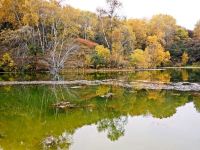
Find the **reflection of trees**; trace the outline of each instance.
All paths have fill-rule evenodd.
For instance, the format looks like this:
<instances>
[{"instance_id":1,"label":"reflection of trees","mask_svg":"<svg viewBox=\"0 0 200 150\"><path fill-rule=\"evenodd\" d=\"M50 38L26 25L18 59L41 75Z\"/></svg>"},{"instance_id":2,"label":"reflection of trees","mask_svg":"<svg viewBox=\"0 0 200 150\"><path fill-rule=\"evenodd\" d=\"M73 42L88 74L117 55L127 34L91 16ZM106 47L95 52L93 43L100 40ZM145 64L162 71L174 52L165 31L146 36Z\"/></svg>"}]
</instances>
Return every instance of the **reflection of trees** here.
<instances>
[{"instance_id":1,"label":"reflection of trees","mask_svg":"<svg viewBox=\"0 0 200 150\"><path fill-rule=\"evenodd\" d=\"M145 80L150 81L154 82L152 81L162 82L169 83L171 79L171 76L169 72L167 71L138 71L140 72L136 72L136 73L131 75L130 78L132 80Z\"/></svg>"},{"instance_id":2,"label":"reflection of trees","mask_svg":"<svg viewBox=\"0 0 200 150\"><path fill-rule=\"evenodd\" d=\"M110 91L110 87L104 85L100 85L100 87L99 85L96 91L96 95L98 96L102 96L105 95Z\"/></svg>"},{"instance_id":3,"label":"reflection of trees","mask_svg":"<svg viewBox=\"0 0 200 150\"><path fill-rule=\"evenodd\" d=\"M114 96L112 101L108 101L106 105L108 109L109 108L113 108L112 109L120 114L126 115L130 114L132 116L145 115L149 115L150 113L153 117L160 118L166 118L171 116L176 113L176 109L181 106L188 102L188 98L189 94L187 93L181 93L173 91L157 90L141 90L130 92L126 92L128 91L123 88L115 88L113 87Z\"/></svg>"},{"instance_id":4,"label":"reflection of trees","mask_svg":"<svg viewBox=\"0 0 200 150\"><path fill-rule=\"evenodd\" d=\"M112 99L107 100L99 97L96 91L102 88L98 86L88 86L79 88L79 89L62 86L13 86L9 91L4 89L4 87L0 87L0 110L1 130L6 135L5 142L1 145L3 146L10 142L13 146L6 149L12 149L19 144L19 140L25 140L24 142L25 146L33 144L37 145L38 140L40 140L46 135L52 135L57 137L59 135L65 130L72 134L76 131L75 130L84 126L96 123L100 132L104 131L108 133L108 138L114 141L123 136L125 131L124 127L127 122L127 118L122 116L136 116L151 115L156 118L164 118L169 117L176 113L176 108L182 106L191 100L193 101L197 110L200 110L200 95L189 92L181 92L161 90L135 90L114 86L103 87L101 94L108 91L114 93ZM61 100L65 99L77 104L91 106L93 107L87 107L77 108L70 110L66 110L66 112L60 111L56 114L49 106L57 100ZM15 130L17 126L19 130ZM21 128L22 124L24 128Z\"/></svg>"},{"instance_id":5,"label":"reflection of trees","mask_svg":"<svg viewBox=\"0 0 200 150\"><path fill-rule=\"evenodd\" d=\"M115 141L119 139L120 137L124 135L125 131L125 126L127 123L127 117L120 117L118 118L110 119L106 119L99 121L97 125L98 125L98 130L99 132L106 131L107 131L108 135L107 136L111 141Z\"/></svg>"},{"instance_id":6,"label":"reflection of trees","mask_svg":"<svg viewBox=\"0 0 200 150\"><path fill-rule=\"evenodd\" d=\"M189 77L189 75L188 71L184 69L185 70L181 70L182 78L183 81L188 81Z\"/></svg>"},{"instance_id":7,"label":"reflection of trees","mask_svg":"<svg viewBox=\"0 0 200 150\"><path fill-rule=\"evenodd\" d=\"M194 104L197 111L200 112L200 95L196 95L198 96L194 96L193 99Z\"/></svg>"},{"instance_id":8,"label":"reflection of trees","mask_svg":"<svg viewBox=\"0 0 200 150\"><path fill-rule=\"evenodd\" d=\"M139 115L150 114L154 117L159 118L165 118L170 117L174 114L176 113L176 108L183 105L188 102L188 96L187 92L186 94L182 93L180 96L178 93L172 91L154 90L148 90L144 91L138 91L136 94L136 99L137 99L133 105L133 111L135 107L137 109L131 113L135 114Z\"/></svg>"}]
</instances>

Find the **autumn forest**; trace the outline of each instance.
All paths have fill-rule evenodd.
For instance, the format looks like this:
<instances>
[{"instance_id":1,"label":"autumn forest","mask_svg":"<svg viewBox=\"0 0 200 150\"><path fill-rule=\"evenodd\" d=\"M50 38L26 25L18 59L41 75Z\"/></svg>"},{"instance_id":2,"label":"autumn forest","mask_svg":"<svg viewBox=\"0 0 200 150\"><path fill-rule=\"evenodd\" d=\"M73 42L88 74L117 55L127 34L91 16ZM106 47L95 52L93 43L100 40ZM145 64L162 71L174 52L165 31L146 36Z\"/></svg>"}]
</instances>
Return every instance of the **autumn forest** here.
<instances>
[{"instance_id":1,"label":"autumn forest","mask_svg":"<svg viewBox=\"0 0 200 150\"><path fill-rule=\"evenodd\" d=\"M129 19L125 16L121 16L119 12L123 4L117 0L106 0L107 8L97 8L96 13L76 9L68 5L63 5L60 1L52 0L48 1L44 0L0 0L0 70L4 72L17 71L50 71L53 75L68 67L81 68L91 68L95 69L106 68L131 68L142 69L163 67L198 66L200 59L200 22L197 22L194 30L189 30L181 26L177 25L176 20L173 16L162 14L155 15L149 19Z\"/></svg>"}]
</instances>

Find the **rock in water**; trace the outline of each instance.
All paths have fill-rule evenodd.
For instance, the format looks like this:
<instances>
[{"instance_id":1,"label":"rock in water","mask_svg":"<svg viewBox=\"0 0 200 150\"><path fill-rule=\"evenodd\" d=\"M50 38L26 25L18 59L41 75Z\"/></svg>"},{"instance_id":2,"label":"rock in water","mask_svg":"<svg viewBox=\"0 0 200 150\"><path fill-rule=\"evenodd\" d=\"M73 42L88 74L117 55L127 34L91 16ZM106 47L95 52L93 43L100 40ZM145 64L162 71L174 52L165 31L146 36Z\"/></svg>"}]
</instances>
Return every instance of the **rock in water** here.
<instances>
[{"instance_id":1,"label":"rock in water","mask_svg":"<svg viewBox=\"0 0 200 150\"><path fill-rule=\"evenodd\" d=\"M44 143L42 144L46 147L51 147L55 145L56 145L58 140L54 137L52 136L48 136L50 137L45 138L42 143Z\"/></svg>"},{"instance_id":2,"label":"rock in water","mask_svg":"<svg viewBox=\"0 0 200 150\"><path fill-rule=\"evenodd\" d=\"M62 101L57 103L52 105L53 107L61 109L74 108L78 107L74 104L69 103L71 102L66 101Z\"/></svg>"},{"instance_id":3,"label":"rock in water","mask_svg":"<svg viewBox=\"0 0 200 150\"><path fill-rule=\"evenodd\" d=\"M114 96L114 94L112 93L107 93L107 94L100 97L105 98L110 98Z\"/></svg>"}]
</instances>

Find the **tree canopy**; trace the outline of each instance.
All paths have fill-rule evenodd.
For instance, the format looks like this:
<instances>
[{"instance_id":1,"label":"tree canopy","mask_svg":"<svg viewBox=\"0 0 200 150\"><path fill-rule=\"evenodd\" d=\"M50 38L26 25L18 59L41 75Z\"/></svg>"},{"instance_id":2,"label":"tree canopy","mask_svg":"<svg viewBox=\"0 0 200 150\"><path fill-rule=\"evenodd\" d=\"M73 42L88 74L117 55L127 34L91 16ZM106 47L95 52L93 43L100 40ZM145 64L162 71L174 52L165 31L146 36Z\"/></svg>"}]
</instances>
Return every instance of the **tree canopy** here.
<instances>
[{"instance_id":1,"label":"tree canopy","mask_svg":"<svg viewBox=\"0 0 200 150\"><path fill-rule=\"evenodd\" d=\"M58 55L50 58L55 59L61 58L61 55L67 56L65 61L76 51L70 51L66 52L66 50L74 47L76 39L83 39L99 44L93 51L92 54L86 56L88 61L86 66L94 66L93 62L102 64L102 61L94 60L105 57L104 64L102 67L130 67L149 68L170 65L185 65L199 62L200 58L199 46L200 32L200 22L198 21L195 27L194 31L190 31L176 24L176 19L169 15L163 14L154 15L151 19L128 19L119 15L119 11L123 4L118 0L106 0L107 7L103 8L97 8L97 13L76 9L68 5L61 5L60 1L52 0L48 1L44 0L1 0L0 3L0 56L3 56L7 51L15 64L16 62L16 68L37 68L36 66L39 57L47 58L46 56ZM99 50L106 50L105 56L102 56ZM20 62L16 60L19 56L23 57ZM26 57L32 57L26 62ZM52 66L52 60L47 62ZM65 65L62 60L62 69ZM22 66L22 61L26 65Z\"/></svg>"}]
</instances>

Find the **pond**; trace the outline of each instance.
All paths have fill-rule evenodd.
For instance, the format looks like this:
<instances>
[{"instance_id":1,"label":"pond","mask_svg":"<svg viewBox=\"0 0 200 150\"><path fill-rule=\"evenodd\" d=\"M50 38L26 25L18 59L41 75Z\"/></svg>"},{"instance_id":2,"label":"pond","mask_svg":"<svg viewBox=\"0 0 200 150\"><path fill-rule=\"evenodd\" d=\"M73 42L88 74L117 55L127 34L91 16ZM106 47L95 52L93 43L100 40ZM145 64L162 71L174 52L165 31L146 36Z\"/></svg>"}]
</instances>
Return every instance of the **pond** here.
<instances>
[{"instance_id":1,"label":"pond","mask_svg":"<svg viewBox=\"0 0 200 150\"><path fill-rule=\"evenodd\" d=\"M78 150L137 150L199 150L200 144L200 91L195 91L157 90L153 90L141 88L128 88L116 85L83 85L8 85L0 86L0 150L44 150L55 150L59 149ZM113 79L126 81L128 83L134 81L143 81L168 83L173 82L185 82L200 83L200 70L196 69L167 69L169 70L145 71L108 73L91 73L75 72L67 73L61 76L62 80L98 80ZM48 74L25 75L15 74L0 74L0 81L17 81L52 80ZM65 101L75 107L56 107Z\"/></svg>"}]
</instances>

